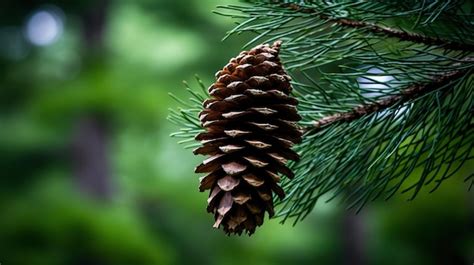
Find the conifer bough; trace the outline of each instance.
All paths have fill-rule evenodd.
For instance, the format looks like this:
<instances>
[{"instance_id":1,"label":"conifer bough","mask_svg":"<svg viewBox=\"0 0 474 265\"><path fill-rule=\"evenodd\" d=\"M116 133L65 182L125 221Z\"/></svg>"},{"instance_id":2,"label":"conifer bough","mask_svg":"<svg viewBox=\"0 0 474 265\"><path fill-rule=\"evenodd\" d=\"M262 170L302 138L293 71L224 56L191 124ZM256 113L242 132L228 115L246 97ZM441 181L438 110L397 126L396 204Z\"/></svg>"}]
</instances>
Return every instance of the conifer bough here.
<instances>
[{"instance_id":1,"label":"conifer bough","mask_svg":"<svg viewBox=\"0 0 474 265\"><path fill-rule=\"evenodd\" d=\"M194 150L195 154L210 155L207 159L196 168L195 173L209 173L200 181L200 191L210 190L207 210L215 215L215 228L222 226L225 232L240 234L244 231L251 235L262 223L266 211L271 218L274 214L273 193L282 198L286 195L278 183L280 179L279 173L291 178L295 175L286 165L287 160L298 160L299 155L290 149L293 144L301 142L302 133L295 124L300 118L296 110L297 100L289 95L291 90L290 77L285 73L278 56L281 42L277 41L272 45L260 45L248 51L243 51L216 74L217 81L209 88L210 99L205 100L203 104L204 109L199 113L199 120L206 131L197 135L195 139L201 141L202 146Z\"/></svg>"},{"instance_id":2,"label":"conifer bough","mask_svg":"<svg viewBox=\"0 0 474 265\"><path fill-rule=\"evenodd\" d=\"M182 127L172 136L183 138L179 143L190 143L187 147L200 147L194 152L211 156L196 171L210 173L201 180L201 190L210 190L208 211L214 213L217 227L223 227L227 233L252 233L263 221L264 211L284 222L290 217L295 223L306 217L320 200L328 201L337 197L349 208L360 208L378 198L388 199L398 193L410 193L408 200L413 200L422 189L433 191L473 159L474 141L473 111L474 107L474 31L472 15L463 1L406 1L341 1L251 0L249 5L221 6L216 13L242 20L225 36L247 33L256 35L245 46L282 40L285 47L280 51L280 41L271 46L258 46L250 51L242 53L217 74L218 81L207 90L198 78L202 92L186 87L192 98L186 102L175 97L185 108L171 111L169 119ZM474 173L468 171L465 180L469 188L474 187ZM298 100L298 113L295 99L290 96L291 88L288 75L292 76L293 93ZM288 74L281 68L280 55Z\"/></svg>"}]
</instances>

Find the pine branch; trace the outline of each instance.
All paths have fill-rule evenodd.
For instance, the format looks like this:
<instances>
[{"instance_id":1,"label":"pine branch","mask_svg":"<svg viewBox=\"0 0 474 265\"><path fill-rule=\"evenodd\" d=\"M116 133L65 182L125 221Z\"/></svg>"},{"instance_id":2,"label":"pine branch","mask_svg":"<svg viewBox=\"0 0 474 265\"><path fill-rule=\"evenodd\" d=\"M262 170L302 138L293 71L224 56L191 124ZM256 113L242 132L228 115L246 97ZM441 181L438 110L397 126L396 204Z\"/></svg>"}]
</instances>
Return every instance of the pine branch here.
<instances>
[{"instance_id":1,"label":"pine branch","mask_svg":"<svg viewBox=\"0 0 474 265\"><path fill-rule=\"evenodd\" d=\"M305 7L294 3L288 3L281 6L291 10L303 13L317 15L320 19L329 21L348 28L362 28L376 34L382 34L391 37L397 38L403 41L407 41L424 44L430 46L436 45L446 49L467 51L470 52L474 52L474 44L460 43L457 42L439 38L427 36L415 33L409 32L375 24L370 22L354 20L354 19L332 17L319 11L314 8Z\"/></svg>"},{"instance_id":2,"label":"pine branch","mask_svg":"<svg viewBox=\"0 0 474 265\"><path fill-rule=\"evenodd\" d=\"M374 112L352 122L335 124L327 129L305 135L305 140L296 150L302 155L301 160L290 167L295 171L296 178L292 180L284 180L283 187L290 195L278 204L281 208L278 215L284 217L283 221L293 217L295 223L307 216L321 198L326 202L337 197L342 198L351 207L362 208L366 203L380 197L388 199L401 190L402 194L411 191L410 199L414 199L422 188L427 188L433 191L471 159L474 142L471 110L473 106L472 93L473 80L471 73L466 73L444 87L404 104L398 104L381 112Z\"/></svg>"},{"instance_id":3,"label":"pine branch","mask_svg":"<svg viewBox=\"0 0 474 265\"><path fill-rule=\"evenodd\" d=\"M256 1L250 5L218 7L226 11L217 13L242 20L227 36L247 33L256 34L245 46L283 40L281 60L293 79L294 94L299 102L298 111L302 119L299 123L307 131L301 144L295 145L295 151L302 157L299 161L288 165L295 174L295 179L282 178L282 185L288 197L274 202L279 206L277 216L302 220L323 197L326 201L338 197L349 203L350 207L362 207L367 203L380 197L387 199L397 193L410 191L412 200L422 189L436 190L446 180L474 158L474 128L473 123L474 97L473 52L472 15L466 14L461 3L456 3L425 6L423 1L361 1L340 0L336 1ZM185 109L171 110L169 119L183 128L172 136L183 139L182 143L191 143L195 135L203 130L199 125L198 112L202 109L201 100L209 96L201 82L201 92L188 89L192 97L188 102L182 102ZM403 28L415 28L422 25L422 33L405 32ZM474 178L472 174L465 179L473 186ZM386 20L397 26L390 27L382 26Z\"/></svg>"},{"instance_id":4,"label":"pine branch","mask_svg":"<svg viewBox=\"0 0 474 265\"><path fill-rule=\"evenodd\" d=\"M381 111L397 104L401 104L418 97L422 96L448 84L452 80L460 77L467 73L469 69L465 70L461 70L448 72L442 75L434 77L432 81L423 84L419 83L408 86L407 88L402 90L400 94L394 95L366 104L358 106L347 112L337 113L323 118L314 122L313 128L306 128L306 130L311 130L318 131L334 123L341 122L351 122L365 115L367 115Z\"/></svg>"}]
</instances>

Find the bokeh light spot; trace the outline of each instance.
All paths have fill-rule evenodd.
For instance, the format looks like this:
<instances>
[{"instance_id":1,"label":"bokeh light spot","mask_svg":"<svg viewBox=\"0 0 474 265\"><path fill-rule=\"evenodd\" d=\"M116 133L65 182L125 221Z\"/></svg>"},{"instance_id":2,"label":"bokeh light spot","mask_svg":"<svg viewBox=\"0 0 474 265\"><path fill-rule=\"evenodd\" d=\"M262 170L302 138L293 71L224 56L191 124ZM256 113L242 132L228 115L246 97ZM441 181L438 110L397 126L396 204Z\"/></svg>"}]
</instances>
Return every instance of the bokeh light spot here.
<instances>
[{"instance_id":1,"label":"bokeh light spot","mask_svg":"<svg viewBox=\"0 0 474 265\"><path fill-rule=\"evenodd\" d=\"M364 77L359 77L358 80L360 88L369 88L382 89L386 89L390 87L387 83L394 79L393 76L389 75L382 75L385 73L383 70L376 68L372 68L367 71L368 75Z\"/></svg>"},{"instance_id":2,"label":"bokeh light spot","mask_svg":"<svg viewBox=\"0 0 474 265\"><path fill-rule=\"evenodd\" d=\"M33 13L33 14L28 20L26 27L26 35L28 39L31 43L35 45L42 46L50 45L57 41L61 35L63 31L63 20L60 11L55 8L48 8L44 9L41 9Z\"/></svg>"}]
</instances>

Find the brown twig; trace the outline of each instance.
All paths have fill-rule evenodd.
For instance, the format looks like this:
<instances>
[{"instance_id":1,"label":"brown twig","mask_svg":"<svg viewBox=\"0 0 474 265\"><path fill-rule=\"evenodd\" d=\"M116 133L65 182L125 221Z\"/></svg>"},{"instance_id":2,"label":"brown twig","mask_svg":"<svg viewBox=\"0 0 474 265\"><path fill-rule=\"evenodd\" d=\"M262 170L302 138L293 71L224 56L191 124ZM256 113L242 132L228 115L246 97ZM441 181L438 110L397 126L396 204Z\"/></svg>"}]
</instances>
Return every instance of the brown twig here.
<instances>
[{"instance_id":1,"label":"brown twig","mask_svg":"<svg viewBox=\"0 0 474 265\"><path fill-rule=\"evenodd\" d=\"M314 14L320 18L337 24L342 26L354 28L362 28L377 34L383 34L389 37L397 38L403 41L408 41L425 44L431 46L435 45L446 49L467 51L474 52L474 44L462 43L456 42L449 40L412 33L380 25L377 25L373 23L344 18L334 18L320 12L314 8L303 7L297 4L292 3L290 4L283 4L284 7L303 13Z\"/></svg>"},{"instance_id":2,"label":"brown twig","mask_svg":"<svg viewBox=\"0 0 474 265\"><path fill-rule=\"evenodd\" d=\"M434 77L431 82L425 83L418 83L408 86L406 89L402 90L400 94L390 96L368 104L360 105L347 112L343 112L324 117L319 120L314 122L312 127L308 128L305 130L318 131L332 124L339 122L351 122L363 116L371 114L388 108L396 104L400 104L421 96L440 88L447 84L454 79L461 77L469 71L469 69L465 70L459 70L447 72L442 75Z\"/></svg>"}]
</instances>

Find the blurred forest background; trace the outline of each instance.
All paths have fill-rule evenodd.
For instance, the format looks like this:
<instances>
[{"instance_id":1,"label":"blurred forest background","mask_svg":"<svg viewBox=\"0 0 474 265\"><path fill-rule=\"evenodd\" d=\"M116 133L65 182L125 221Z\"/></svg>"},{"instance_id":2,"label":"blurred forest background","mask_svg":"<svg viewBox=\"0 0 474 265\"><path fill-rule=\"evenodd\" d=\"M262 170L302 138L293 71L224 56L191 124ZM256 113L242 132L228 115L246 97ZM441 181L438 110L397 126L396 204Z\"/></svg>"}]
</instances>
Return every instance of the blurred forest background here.
<instances>
[{"instance_id":1,"label":"blurred forest background","mask_svg":"<svg viewBox=\"0 0 474 265\"><path fill-rule=\"evenodd\" d=\"M167 135L177 129L166 120L168 109L177 105L167 94L186 95L180 80L185 79L192 84L195 73L199 74L206 84L211 84L214 73L236 54L250 36L234 37L223 43L221 39L233 26L232 20L210 13L217 4L233 4L237 1L197 0L99 0L95 1L37 0L20 1L2 0L0 6L0 263L7 265L75 265L228 264L470 264L474 261L474 195L463 182L463 177L473 170L473 166L467 166L432 195L424 190L415 201L407 202L407 196L398 196L387 202L374 202L357 215L335 202L321 203L307 219L293 227L290 222L280 226L277 219L269 221L251 237L226 237L223 232L212 228L213 217L205 211L207 194L198 192L198 177L192 170L202 158L194 156Z\"/></svg>"}]
</instances>

